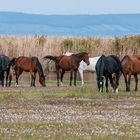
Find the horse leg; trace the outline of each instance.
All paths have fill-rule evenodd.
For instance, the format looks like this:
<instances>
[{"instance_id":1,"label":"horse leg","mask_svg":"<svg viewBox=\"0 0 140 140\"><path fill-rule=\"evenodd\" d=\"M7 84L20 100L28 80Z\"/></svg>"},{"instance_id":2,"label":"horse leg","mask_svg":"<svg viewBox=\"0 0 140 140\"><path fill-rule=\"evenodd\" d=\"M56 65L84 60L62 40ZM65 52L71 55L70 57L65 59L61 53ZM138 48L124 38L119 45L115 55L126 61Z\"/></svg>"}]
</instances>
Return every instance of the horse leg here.
<instances>
[{"instance_id":1,"label":"horse leg","mask_svg":"<svg viewBox=\"0 0 140 140\"><path fill-rule=\"evenodd\" d=\"M55 70L57 71L57 86L59 86L59 69Z\"/></svg>"},{"instance_id":2,"label":"horse leg","mask_svg":"<svg viewBox=\"0 0 140 140\"><path fill-rule=\"evenodd\" d=\"M31 72L31 86L34 86L35 88L35 84L36 74Z\"/></svg>"},{"instance_id":3,"label":"horse leg","mask_svg":"<svg viewBox=\"0 0 140 140\"><path fill-rule=\"evenodd\" d=\"M130 83L131 77L131 73L130 72L128 76L127 89L128 93L130 90Z\"/></svg>"},{"instance_id":4,"label":"horse leg","mask_svg":"<svg viewBox=\"0 0 140 140\"><path fill-rule=\"evenodd\" d=\"M84 85L83 74L83 70L79 69L78 69L79 71L82 84L83 85Z\"/></svg>"},{"instance_id":5,"label":"horse leg","mask_svg":"<svg viewBox=\"0 0 140 140\"><path fill-rule=\"evenodd\" d=\"M16 85L18 88L19 84L18 86L18 81L19 75L16 75Z\"/></svg>"},{"instance_id":6,"label":"horse leg","mask_svg":"<svg viewBox=\"0 0 140 140\"><path fill-rule=\"evenodd\" d=\"M1 84L4 88L4 76L5 72L3 70L2 75L2 79Z\"/></svg>"},{"instance_id":7,"label":"horse leg","mask_svg":"<svg viewBox=\"0 0 140 140\"><path fill-rule=\"evenodd\" d=\"M115 91L115 87L113 83L112 74L109 74L109 78L110 82L113 92ZM116 77L115 76L115 78L116 78Z\"/></svg>"},{"instance_id":8,"label":"horse leg","mask_svg":"<svg viewBox=\"0 0 140 140\"><path fill-rule=\"evenodd\" d=\"M36 77L36 73L34 73L34 80L33 85L35 88L35 83Z\"/></svg>"},{"instance_id":9,"label":"horse leg","mask_svg":"<svg viewBox=\"0 0 140 140\"><path fill-rule=\"evenodd\" d=\"M31 76L31 88L34 84L34 76L32 72L30 72Z\"/></svg>"},{"instance_id":10,"label":"horse leg","mask_svg":"<svg viewBox=\"0 0 140 140\"><path fill-rule=\"evenodd\" d=\"M12 76L12 75L11 73L8 77L9 81L9 88L11 86Z\"/></svg>"},{"instance_id":11,"label":"horse leg","mask_svg":"<svg viewBox=\"0 0 140 140\"><path fill-rule=\"evenodd\" d=\"M137 89L138 87L138 79L137 74L134 75L135 81L135 91L139 90Z\"/></svg>"},{"instance_id":12,"label":"horse leg","mask_svg":"<svg viewBox=\"0 0 140 140\"><path fill-rule=\"evenodd\" d=\"M74 74L74 84L76 87L76 82L77 72L75 69Z\"/></svg>"},{"instance_id":13,"label":"horse leg","mask_svg":"<svg viewBox=\"0 0 140 140\"><path fill-rule=\"evenodd\" d=\"M119 82L119 77L120 79L119 73L116 73L116 85L115 89L116 87L115 91L117 95L118 94L118 90Z\"/></svg>"},{"instance_id":14,"label":"horse leg","mask_svg":"<svg viewBox=\"0 0 140 140\"><path fill-rule=\"evenodd\" d=\"M128 86L127 83L128 85L127 80L127 74L124 74L123 72L124 79L125 79L126 91L128 91Z\"/></svg>"},{"instance_id":15,"label":"horse leg","mask_svg":"<svg viewBox=\"0 0 140 140\"><path fill-rule=\"evenodd\" d=\"M72 84L73 74L73 70L71 70L70 73L70 87Z\"/></svg>"},{"instance_id":16,"label":"horse leg","mask_svg":"<svg viewBox=\"0 0 140 140\"><path fill-rule=\"evenodd\" d=\"M61 77L61 85L64 85L62 84L63 82L63 78L65 71L66 70L62 70Z\"/></svg>"},{"instance_id":17,"label":"horse leg","mask_svg":"<svg viewBox=\"0 0 140 140\"><path fill-rule=\"evenodd\" d=\"M19 76L22 74L23 70L22 71L19 67L18 70L15 72L16 76L16 82L17 86L16 84L17 88L19 86L18 83Z\"/></svg>"},{"instance_id":18,"label":"horse leg","mask_svg":"<svg viewBox=\"0 0 140 140\"><path fill-rule=\"evenodd\" d=\"M6 72L6 86L7 88L9 74L10 70L9 68Z\"/></svg>"},{"instance_id":19,"label":"horse leg","mask_svg":"<svg viewBox=\"0 0 140 140\"><path fill-rule=\"evenodd\" d=\"M106 76L106 84L105 82L106 87L106 91L108 94L108 76ZM103 89L102 90L103 92Z\"/></svg>"}]
</instances>

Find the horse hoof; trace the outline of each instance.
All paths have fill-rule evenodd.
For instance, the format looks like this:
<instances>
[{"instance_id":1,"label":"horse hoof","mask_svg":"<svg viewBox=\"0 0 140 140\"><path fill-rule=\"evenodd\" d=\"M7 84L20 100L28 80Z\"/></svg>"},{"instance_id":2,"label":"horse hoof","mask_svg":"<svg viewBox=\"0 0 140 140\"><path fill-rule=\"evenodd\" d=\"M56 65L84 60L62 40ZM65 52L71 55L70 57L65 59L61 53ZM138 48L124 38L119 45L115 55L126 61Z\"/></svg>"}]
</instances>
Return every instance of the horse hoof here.
<instances>
[{"instance_id":1,"label":"horse hoof","mask_svg":"<svg viewBox=\"0 0 140 140\"><path fill-rule=\"evenodd\" d=\"M134 95L137 96L139 95L137 91L135 91Z\"/></svg>"},{"instance_id":2,"label":"horse hoof","mask_svg":"<svg viewBox=\"0 0 140 140\"><path fill-rule=\"evenodd\" d=\"M118 94L118 87L116 90L116 94Z\"/></svg>"},{"instance_id":3,"label":"horse hoof","mask_svg":"<svg viewBox=\"0 0 140 140\"><path fill-rule=\"evenodd\" d=\"M130 90L128 93L127 91L127 96L130 96L131 95Z\"/></svg>"},{"instance_id":4,"label":"horse hoof","mask_svg":"<svg viewBox=\"0 0 140 140\"><path fill-rule=\"evenodd\" d=\"M60 83L60 86L63 86L63 83Z\"/></svg>"}]
</instances>

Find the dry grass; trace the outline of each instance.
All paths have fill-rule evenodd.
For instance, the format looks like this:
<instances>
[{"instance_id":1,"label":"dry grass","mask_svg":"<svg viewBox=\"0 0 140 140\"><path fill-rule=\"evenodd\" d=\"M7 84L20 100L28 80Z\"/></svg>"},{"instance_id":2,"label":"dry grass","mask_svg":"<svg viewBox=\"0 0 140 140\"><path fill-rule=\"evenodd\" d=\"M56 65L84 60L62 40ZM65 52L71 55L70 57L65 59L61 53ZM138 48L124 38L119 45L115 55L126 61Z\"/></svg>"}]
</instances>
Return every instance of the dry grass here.
<instances>
[{"instance_id":1,"label":"dry grass","mask_svg":"<svg viewBox=\"0 0 140 140\"><path fill-rule=\"evenodd\" d=\"M86 51L90 53L91 56L95 56L103 54L115 54L120 56L124 56L126 54L139 54L140 52L140 47L139 49L140 43L140 36L128 36L120 37L108 38L88 37L81 37L77 38L69 37L64 37L38 36L0 36L0 52L1 54L5 54L12 57L14 56L18 56L22 55L27 56L37 56L40 58L47 54L58 55L59 55L67 51L76 52L82 51Z\"/></svg>"}]
</instances>

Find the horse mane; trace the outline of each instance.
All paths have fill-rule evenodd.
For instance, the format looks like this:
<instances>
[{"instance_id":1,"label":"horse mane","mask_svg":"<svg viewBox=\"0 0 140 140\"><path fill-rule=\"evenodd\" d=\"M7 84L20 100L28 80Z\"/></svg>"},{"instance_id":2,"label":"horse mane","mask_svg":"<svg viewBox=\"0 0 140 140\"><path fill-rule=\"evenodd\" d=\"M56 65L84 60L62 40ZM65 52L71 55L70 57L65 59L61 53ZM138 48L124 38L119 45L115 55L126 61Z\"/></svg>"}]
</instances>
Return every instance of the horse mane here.
<instances>
[{"instance_id":1,"label":"horse mane","mask_svg":"<svg viewBox=\"0 0 140 140\"><path fill-rule=\"evenodd\" d=\"M130 59L131 58L127 55L126 55L122 58L121 63L126 59Z\"/></svg>"},{"instance_id":2,"label":"horse mane","mask_svg":"<svg viewBox=\"0 0 140 140\"><path fill-rule=\"evenodd\" d=\"M32 57L32 58L34 61L39 75L39 76L43 77L42 76L44 77L43 69L40 62L39 61L37 57Z\"/></svg>"}]
</instances>

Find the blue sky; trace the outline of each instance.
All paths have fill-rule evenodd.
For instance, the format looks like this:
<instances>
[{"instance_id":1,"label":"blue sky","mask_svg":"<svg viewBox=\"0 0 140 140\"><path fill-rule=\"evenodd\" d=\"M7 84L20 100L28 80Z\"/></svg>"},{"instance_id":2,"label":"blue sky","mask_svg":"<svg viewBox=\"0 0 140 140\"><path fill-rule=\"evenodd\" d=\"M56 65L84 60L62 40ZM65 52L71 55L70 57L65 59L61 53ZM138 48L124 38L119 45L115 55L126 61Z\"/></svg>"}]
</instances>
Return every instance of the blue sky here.
<instances>
[{"instance_id":1,"label":"blue sky","mask_svg":"<svg viewBox=\"0 0 140 140\"><path fill-rule=\"evenodd\" d=\"M51 14L95 14L93 15L100 14L108 14L127 13L140 13L140 0L0 0L0 11L4 11L21 12L27 13L44 14L50 15Z\"/></svg>"}]
</instances>

